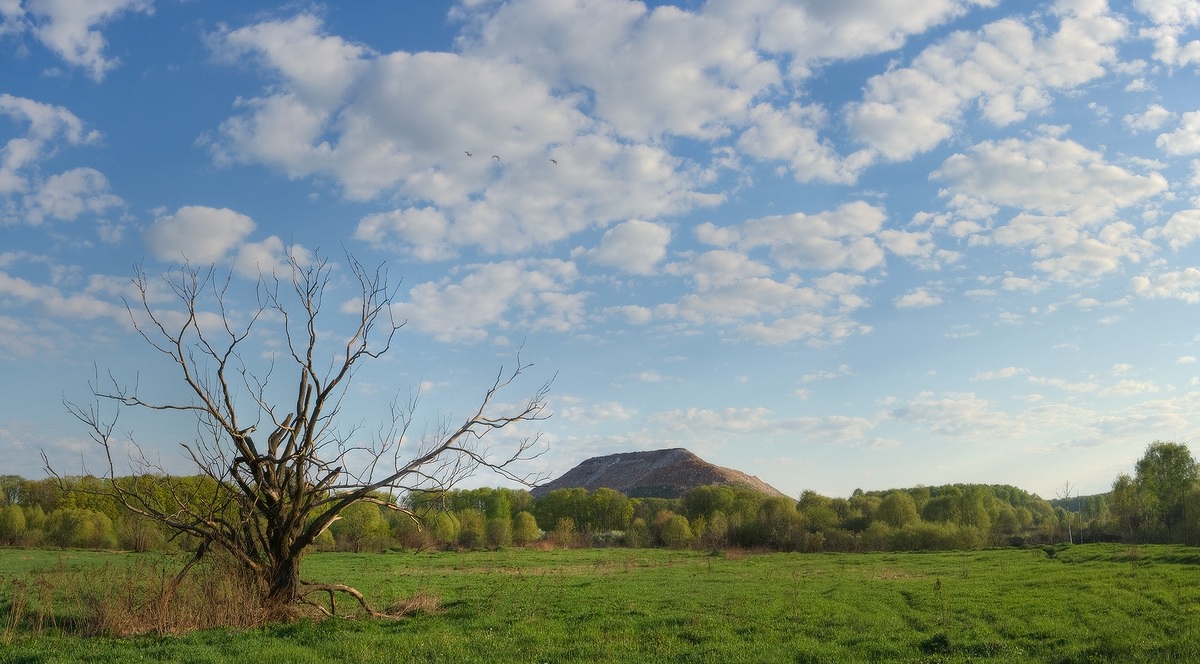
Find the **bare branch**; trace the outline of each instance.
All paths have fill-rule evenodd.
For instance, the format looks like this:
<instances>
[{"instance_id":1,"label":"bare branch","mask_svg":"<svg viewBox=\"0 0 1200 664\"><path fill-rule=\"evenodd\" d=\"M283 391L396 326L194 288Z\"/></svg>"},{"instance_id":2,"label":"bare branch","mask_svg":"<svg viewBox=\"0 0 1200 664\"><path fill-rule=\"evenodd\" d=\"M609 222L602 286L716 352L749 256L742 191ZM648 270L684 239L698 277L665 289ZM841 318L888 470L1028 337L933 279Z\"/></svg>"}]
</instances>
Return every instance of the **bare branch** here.
<instances>
[{"instance_id":1,"label":"bare branch","mask_svg":"<svg viewBox=\"0 0 1200 664\"><path fill-rule=\"evenodd\" d=\"M548 418L548 382L517 407L500 405L498 397L531 367L518 356L512 369L501 368L472 413L454 427L445 423L432 434L413 439L410 434L421 395L415 391L404 404L394 400L390 414L368 437L364 426L342 422L343 400L360 364L390 352L404 323L394 320L391 306L397 291L383 266L370 269L348 254L344 267L319 257L307 264L289 255L286 274L265 276L257 283L254 305L243 311L236 303L233 274L187 264L161 277L176 307L162 307L150 279L139 266L132 277L138 301L125 303L136 333L172 365L191 398L180 402L161 402L142 396L138 379L126 385L110 374L92 384L93 404L64 404L105 454L104 491L129 510L197 543L196 561L213 546L228 552L263 588L265 604L284 610L316 593L329 593L332 613L334 594L349 594L371 615L379 615L355 589L338 584L309 584L299 580L299 563L305 551L351 504L366 502L418 517L391 498L425 488L447 489L482 469L531 486L537 479L516 470L522 462L540 456L545 445L538 434L500 440L496 432ZM180 446L198 471L191 477L172 477L148 461L135 440L121 440L118 420L123 407L152 412L189 413L196 418L197 438ZM325 297L338 267L346 269L356 287L353 323L331 353L321 329ZM277 318L286 352L260 363L253 362L260 325ZM134 452L130 462L142 473L120 477L116 463L126 445ZM281 403L271 381L292 381ZM101 404L112 404L112 413L103 412Z\"/></svg>"}]
</instances>

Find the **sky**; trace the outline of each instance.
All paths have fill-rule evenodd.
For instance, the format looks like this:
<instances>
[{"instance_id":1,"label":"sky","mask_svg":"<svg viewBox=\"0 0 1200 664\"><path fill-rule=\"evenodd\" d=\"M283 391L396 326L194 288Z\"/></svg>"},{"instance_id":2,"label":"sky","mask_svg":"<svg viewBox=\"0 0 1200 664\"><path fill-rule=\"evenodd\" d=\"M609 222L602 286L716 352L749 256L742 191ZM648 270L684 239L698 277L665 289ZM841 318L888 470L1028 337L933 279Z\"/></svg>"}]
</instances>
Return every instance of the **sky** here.
<instances>
[{"instance_id":1,"label":"sky","mask_svg":"<svg viewBox=\"0 0 1200 664\"><path fill-rule=\"evenodd\" d=\"M0 0L0 473L43 478L42 452L61 473L101 470L99 451L63 402L90 403L89 382L111 375L164 402L184 400L177 368L138 337L127 309L135 269L157 276L184 265L213 265L229 276L230 317L245 320L260 276L278 274L287 258L332 261L324 340L343 338L352 288L346 257L387 268L401 329L387 355L362 367L342 404L348 435L373 431L393 398L422 394L414 432L465 416L504 366L533 364L503 398L514 404L551 379L550 419L496 438L496 448L539 432L547 451L522 469L552 478L595 455L685 446L709 462L753 474L792 496L953 483L1010 484L1041 495L1102 493L1157 439L1191 443L1200 428L1200 5L1192 0L1009 2L997 0L693 0L485 0L339 3L165 0ZM124 411L119 428L172 472L191 472L179 445L197 436L195 425L167 414ZM264 375L279 333L265 317L244 361ZM156 280L154 306L173 307ZM499 477L479 476L476 485L506 485Z\"/></svg>"}]
</instances>

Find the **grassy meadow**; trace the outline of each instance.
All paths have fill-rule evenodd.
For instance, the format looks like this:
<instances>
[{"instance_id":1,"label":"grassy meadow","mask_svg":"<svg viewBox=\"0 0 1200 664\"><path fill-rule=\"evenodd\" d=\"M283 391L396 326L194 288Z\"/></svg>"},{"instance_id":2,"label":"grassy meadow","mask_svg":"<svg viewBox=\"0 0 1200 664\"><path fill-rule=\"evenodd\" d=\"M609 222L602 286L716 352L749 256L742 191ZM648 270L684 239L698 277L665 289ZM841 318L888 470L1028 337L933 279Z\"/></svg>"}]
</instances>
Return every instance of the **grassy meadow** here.
<instances>
[{"instance_id":1,"label":"grassy meadow","mask_svg":"<svg viewBox=\"0 0 1200 664\"><path fill-rule=\"evenodd\" d=\"M53 621L27 606L15 625L11 606L36 570L83 570L84 577L101 578L138 555L68 551L0 550L0 662L137 661L206 662L571 662L695 661L714 662L955 662L964 661L1127 662L1200 661L1200 550L1188 547L1093 544L1040 549L1004 549L935 553L805 554L676 551L657 549L512 550L462 553L311 554L306 562L306 578L354 584L379 606L417 596L430 608L397 621L345 620L306 621L242 631L215 629L168 637L88 638L62 633L72 609L64 601Z\"/></svg>"}]
</instances>

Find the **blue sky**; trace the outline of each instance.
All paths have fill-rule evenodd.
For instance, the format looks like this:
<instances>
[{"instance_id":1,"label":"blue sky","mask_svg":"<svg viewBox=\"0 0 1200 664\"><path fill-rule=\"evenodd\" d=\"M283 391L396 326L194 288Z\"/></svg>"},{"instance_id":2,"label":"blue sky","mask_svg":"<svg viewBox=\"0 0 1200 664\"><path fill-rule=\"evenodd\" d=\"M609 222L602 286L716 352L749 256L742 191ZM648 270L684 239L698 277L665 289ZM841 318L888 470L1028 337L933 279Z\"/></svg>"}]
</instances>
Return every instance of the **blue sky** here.
<instances>
[{"instance_id":1,"label":"blue sky","mask_svg":"<svg viewBox=\"0 0 1200 664\"><path fill-rule=\"evenodd\" d=\"M1198 434L1200 282L1200 6L1191 0L1012 2L936 0L721 0L663 3L593 0L295 3L153 0L0 0L0 467L0 472L42 477L40 449L67 472L98 464L96 451L61 402L86 400L97 369L169 399L182 396L174 372L134 334L124 302L135 265L154 275L179 267L183 257L233 272L234 316L251 302L257 277L293 255L386 264L398 287L394 311L406 324L388 356L361 372L343 407L347 423L371 426L392 396L420 388L429 426L466 409L517 354L534 364L512 399L553 377L552 418L539 426L549 451L526 468L554 476L597 454L682 446L710 461L756 475L791 495L967 482L1012 484L1050 498L1068 481L1082 494L1103 491L1157 439L1191 442ZM120 425L172 471L190 471L178 445L196 434L188 422L126 411ZM342 265L330 293L336 302L350 298ZM331 339L346 321L328 307Z\"/></svg>"}]
</instances>

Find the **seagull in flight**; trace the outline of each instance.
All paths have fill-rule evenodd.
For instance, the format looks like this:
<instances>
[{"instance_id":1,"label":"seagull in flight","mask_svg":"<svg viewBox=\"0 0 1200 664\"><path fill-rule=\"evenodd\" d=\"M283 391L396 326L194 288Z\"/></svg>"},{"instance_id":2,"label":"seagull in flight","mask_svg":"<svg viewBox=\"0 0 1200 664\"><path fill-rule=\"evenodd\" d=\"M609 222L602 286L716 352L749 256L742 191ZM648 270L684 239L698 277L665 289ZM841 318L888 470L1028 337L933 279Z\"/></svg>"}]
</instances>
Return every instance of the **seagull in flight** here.
<instances>
[{"instance_id":1,"label":"seagull in flight","mask_svg":"<svg viewBox=\"0 0 1200 664\"><path fill-rule=\"evenodd\" d=\"M472 152L468 151L465 151L465 155L469 157L471 157L473 156Z\"/></svg>"},{"instance_id":2,"label":"seagull in flight","mask_svg":"<svg viewBox=\"0 0 1200 664\"><path fill-rule=\"evenodd\" d=\"M497 161L500 161L500 157L497 155L492 155L492 158Z\"/></svg>"}]
</instances>

